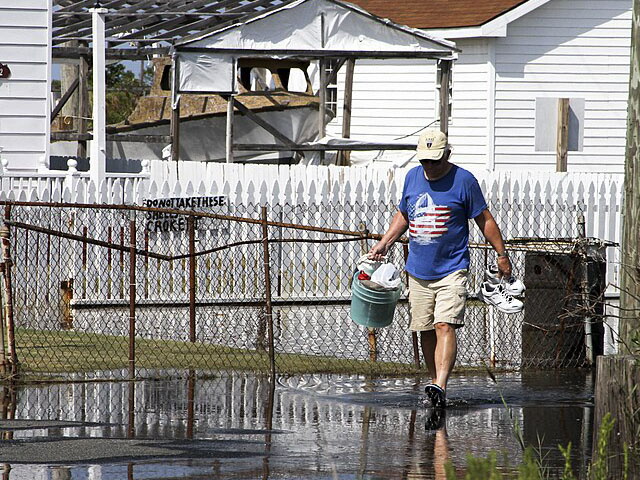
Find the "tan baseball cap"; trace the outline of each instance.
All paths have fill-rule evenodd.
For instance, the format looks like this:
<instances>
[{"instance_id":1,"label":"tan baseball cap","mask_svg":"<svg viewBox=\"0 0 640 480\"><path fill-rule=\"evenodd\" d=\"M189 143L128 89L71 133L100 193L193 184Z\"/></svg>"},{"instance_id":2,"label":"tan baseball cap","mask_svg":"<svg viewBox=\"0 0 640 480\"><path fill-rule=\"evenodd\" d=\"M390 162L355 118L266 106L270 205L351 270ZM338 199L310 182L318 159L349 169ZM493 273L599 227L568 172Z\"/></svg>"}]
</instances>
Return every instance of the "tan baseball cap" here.
<instances>
[{"instance_id":1,"label":"tan baseball cap","mask_svg":"<svg viewBox=\"0 0 640 480\"><path fill-rule=\"evenodd\" d=\"M420 135L416 151L417 152L416 156L418 160L428 159L429 160L438 160L442 158L448 143L446 134L436 129L427 129Z\"/></svg>"}]
</instances>

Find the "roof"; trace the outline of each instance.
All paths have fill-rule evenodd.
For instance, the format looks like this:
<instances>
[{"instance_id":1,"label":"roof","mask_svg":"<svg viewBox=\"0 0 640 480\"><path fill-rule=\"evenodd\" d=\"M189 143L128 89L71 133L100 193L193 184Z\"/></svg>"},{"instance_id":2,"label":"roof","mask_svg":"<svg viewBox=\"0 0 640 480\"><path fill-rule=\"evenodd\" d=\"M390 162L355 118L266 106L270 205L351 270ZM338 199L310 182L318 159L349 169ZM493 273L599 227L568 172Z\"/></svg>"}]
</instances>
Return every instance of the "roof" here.
<instances>
[{"instance_id":1,"label":"roof","mask_svg":"<svg viewBox=\"0 0 640 480\"><path fill-rule=\"evenodd\" d=\"M143 58L151 53L167 53L170 46L236 25L242 24L280 10L287 5L296 4L298 0L100 0L101 7L107 9L105 24L105 34L107 43L107 58ZM79 53L88 54L87 46L92 41L92 30L91 9L97 4L96 0L53 0L52 40L54 57L74 56ZM396 20L395 25L384 22L389 27L402 30L415 36L426 38L447 48L456 48L442 40L429 37L422 32L412 31ZM366 2L351 2L353 7L343 3L344 8L363 8ZM379 0L377 6L396 3ZM76 48L68 41L79 41ZM444 4L446 0L437 0Z\"/></svg>"},{"instance_id":2,"label":"roof","mask_svg":"<svg viewBox=\"0 0 640 480\"><path fill-rule=\"evenodd\" d=\"M453 28L480 26L527 2L528 0L398 0L391 1L386 0L348 0L352 3L379 17L387 18L397 23L406 25L413 28L430 29Z\"/></svg>"},{"instance_id":3,"label":"roof","mask_svg":"<svg viewBox=\"0 0 640 480\"><path fill-rule=\"evenodd\" d=\"M101 7L107 9L105 24L105 35L108 43L107 54L120 53L124 50L141 52L146 49L158 51L171 45L177 40L245 16L254 14L284 2L280 0L101 0ZM53 0L53 8L52 41L54 49L54 57L69 47L65 42L72 41L91 43L92 35L92 22L90 10L95 6L97 0Z\"/></svg>"},{"instance_id":4,"label":"roof","mask_svg":"<svg viewBox=\"0 0 640 480\"><path fill-rule=\"evenodd\" d=\"M262 48L268 50L278 50L278 44L288 50L321 50L325 52L336 52L342 46L345 52L360 54L367 50L380 48L379 40L389 48L389 53L396 57L403 52L417 55L421 52L441 56L449 56L457 50L454 43L431 35L422 31L372 14L354 3L340 0L284 0L277 2L272 2L271 6L260 11L247 14L241 17L229 20L213 27L175 41L174 45L184 51L188 49L201 47L212 48L206 39L217 38L212 42L217 46L227 50L231 48L256 50ZM248 42L243 42L241 36L232 34L226 43L219 39L231 31L247 27ZM318 20L322 17L320 24L325 25L323 32L318 31ZM261 22L265 23L265 27L254 27ZM269 42L260 42L272 36Z\"/></svg>"}]
</instances>

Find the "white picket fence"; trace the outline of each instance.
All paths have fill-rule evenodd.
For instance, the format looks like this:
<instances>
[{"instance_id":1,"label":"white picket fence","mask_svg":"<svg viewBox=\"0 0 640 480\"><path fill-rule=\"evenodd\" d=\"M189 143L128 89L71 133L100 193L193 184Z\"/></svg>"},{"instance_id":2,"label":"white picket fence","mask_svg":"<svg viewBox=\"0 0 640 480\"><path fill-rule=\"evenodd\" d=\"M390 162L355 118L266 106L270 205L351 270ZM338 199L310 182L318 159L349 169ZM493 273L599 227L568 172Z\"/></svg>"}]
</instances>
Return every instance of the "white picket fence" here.
<instances>
[{"instance_id":1,"label":"white picket fence","mask_svg":"<svg viewBox=\"0 0 640 480\"><path fill-rule=\"evenodd\" d=\"M109 174L99 187L94 185L87 174L74 171L67 172L26 175L6 174L0 177L0 200L122 204L141 204L146 199L176 197L195 197L224 194L231 205L315 205L319 206L388 203L397 204L407 169L391 169L384 167L286 166L182 162L178 164L161 161L144 161L142 174ZM587 236L618 243L621 236L623 176L612 174L534 172L474 172L506 238L523 237L576 237L578 233L574 223L566 220L584 211ZM610 247L608 251L608 283L618 286L619 254L618 248ZM385 215L367 227L371 232L382 233L388 220ZM344 213L336 217L333 227L339 228L342 220L353 223L353 219L346 219ZM481 240L476 228L471 240Z\"/></svg>"}]
</instances>

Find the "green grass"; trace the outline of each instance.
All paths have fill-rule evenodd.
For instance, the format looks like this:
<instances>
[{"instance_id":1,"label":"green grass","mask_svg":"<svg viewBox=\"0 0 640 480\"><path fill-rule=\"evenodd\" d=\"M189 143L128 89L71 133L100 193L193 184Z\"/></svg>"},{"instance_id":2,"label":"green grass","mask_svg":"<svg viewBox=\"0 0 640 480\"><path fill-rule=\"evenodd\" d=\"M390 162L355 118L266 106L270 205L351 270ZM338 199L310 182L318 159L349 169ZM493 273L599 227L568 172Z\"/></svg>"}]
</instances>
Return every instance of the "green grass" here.
<instances>
[{"instance_id":1,"label":"green grass","mask_svg":"<svg viewBox=\"0 0 640 480\"><path fill-rule=\"evenodd\" d=\"M539 456L533 447L527 446L523 451L523 458L521 463L515 466L516 470L512 467L499 467L497 461L497 452L491 452L485 458L468 455L466 464L460 476L450 460L445 467L447 480L547 480L551 478L557 478L561 480L577 480L572 470L570 459L571 443L567 447L557 446L565 459L564 469L560 476L551 477L548 470L540 462ZM598 441L594 453L594 457L588 466L586 480L607 480L614 478L609 474L607 461L609 444L614 422L609 414L605 414L599 429ZM628 463L625 462L624 470L618 478L628 480ZM625 460L627 459L627 451L625 447Z\"/></svg>"},{"instance_id":2,"label":"green grass","mask_svg":"<svg viewBox=\"0 0 640 480\"><path fill-rule=\"evenodd\" d=\"M129 364L129 337L69 331L52 331L16 329L17 352L21 374L47 374L83 372L127 368ZM165 369L238 370L243 371L270 372L269 352L226 347L202 343L164 340L155 340L136 338L136 368ZM386 374L417 373L413 365L397 363L339 359L323 356L291 354L276 354L276 372L281 373L297 374L306 373L365 373Z\"/></svg>"}]
</instances>

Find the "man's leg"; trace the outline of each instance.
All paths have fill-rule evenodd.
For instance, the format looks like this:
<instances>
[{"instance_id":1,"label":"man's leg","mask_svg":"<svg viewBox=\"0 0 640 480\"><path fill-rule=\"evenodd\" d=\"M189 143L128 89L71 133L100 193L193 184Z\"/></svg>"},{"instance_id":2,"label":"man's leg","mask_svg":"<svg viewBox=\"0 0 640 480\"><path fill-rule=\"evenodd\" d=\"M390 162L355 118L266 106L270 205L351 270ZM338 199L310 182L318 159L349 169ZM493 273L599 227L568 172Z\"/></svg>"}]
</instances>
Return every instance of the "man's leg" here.
<instances>
[{"instance_id":1,"label":"man's leg","mask_svg":"<svg viewBox=\"0 0 640 480\"><path fill-rule=\"evenodd\" d=\"M437 373L435 360L436 344L436 333L434 329L420 332L421 348L424 360L430 375L433 383L437 383Z\"/></svg>"},{"instance_id":2,"label":"man's leg","mask_svg":"<svg viewBox=\"0 0 640 480\"><path fill-rule=\"evenodd\" d=\"M435 338L436 336L434 358L436 377L435 383L446 391L447 382L456 360L457 350L456 331L449 323L440 322L435 324Z\"/></svg>"}]
</instances>

